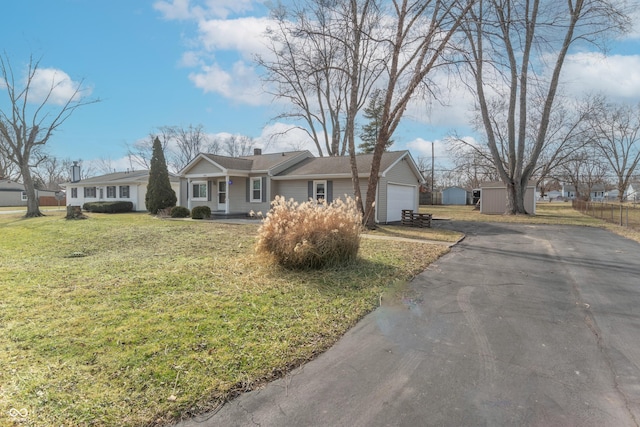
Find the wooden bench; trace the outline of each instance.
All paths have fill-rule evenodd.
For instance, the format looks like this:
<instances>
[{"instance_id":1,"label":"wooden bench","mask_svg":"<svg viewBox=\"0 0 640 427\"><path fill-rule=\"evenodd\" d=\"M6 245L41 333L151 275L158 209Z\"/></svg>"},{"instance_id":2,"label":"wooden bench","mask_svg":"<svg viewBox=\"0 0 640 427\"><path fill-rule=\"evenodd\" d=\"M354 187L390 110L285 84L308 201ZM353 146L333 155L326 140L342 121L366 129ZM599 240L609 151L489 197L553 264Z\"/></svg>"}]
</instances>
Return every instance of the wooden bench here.
<instances>
[{"instance_id":1,"label":"wooden bench","mask_svg":"<svg viewBox=\"0 0 640 427\"><path fill-rule=\"evenodd\" d=\"M416 213L412 210L402 210L401 220L401 224L404 226L418 227L423 228L430 228L431 226L432 214L424 213Z\"/></svg>"}]
</instances>

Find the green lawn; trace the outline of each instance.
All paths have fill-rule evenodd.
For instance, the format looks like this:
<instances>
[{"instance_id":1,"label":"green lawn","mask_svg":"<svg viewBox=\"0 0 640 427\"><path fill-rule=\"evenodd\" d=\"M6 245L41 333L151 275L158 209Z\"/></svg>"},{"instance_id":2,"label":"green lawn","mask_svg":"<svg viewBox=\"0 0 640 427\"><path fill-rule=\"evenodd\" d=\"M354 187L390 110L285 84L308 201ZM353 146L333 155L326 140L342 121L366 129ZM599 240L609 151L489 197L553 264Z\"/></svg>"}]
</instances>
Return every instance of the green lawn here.
<instances>
[{"instance_id":1,"label":"green lawn","mask_svg":"<svg viewBox=\"0 0 640 427\"><path fill-rule=\"evenodd\" d=\"M165 424L216 406L219 402L285 373L328 348L361 317L376 307L382 295L397 295L407 280L448 250L445 246L362 238L359 261L345 268L310 272L293 272L262 264L253 251L259 223L238 225L209 222L160 220L145 214L91 215L89 219L66 221L62 211L49 211L45 217L26 220L17 215L0 215L0 388L0 425L32 426L57 425L140 426ZM481 215L470 207L421 206L421 210L448 219L602 226L624 235L625 231L576 212L567 204L539 204L537 216ZM448 241L456 241L460 235L443 230L385 226L369 233L382 236ZM630 237L640 241L639 235L628 231Z\"/></svg>"},{"instance_id":2,"label":"green lawn","mask_svg":"<svg viewBox=\"0 0 640 427\"><path fill-rule=\"evenodd\" d=\"M319 272L292 272L261 264L253 250L258 224L235 225L212 222L158 220L146 214L92 215L86 220L65 221L63 212L49 212L46 217L26 220L17 215L0 215L0 366L0 425L127 425L136 426L162 424L213 407L222 400L278 376L328 348L351 326L377 305L381 294L403 283L448 250L444 247L425 244L362 239L359 261L349 267Z\"/></svg>"}]
</instances>

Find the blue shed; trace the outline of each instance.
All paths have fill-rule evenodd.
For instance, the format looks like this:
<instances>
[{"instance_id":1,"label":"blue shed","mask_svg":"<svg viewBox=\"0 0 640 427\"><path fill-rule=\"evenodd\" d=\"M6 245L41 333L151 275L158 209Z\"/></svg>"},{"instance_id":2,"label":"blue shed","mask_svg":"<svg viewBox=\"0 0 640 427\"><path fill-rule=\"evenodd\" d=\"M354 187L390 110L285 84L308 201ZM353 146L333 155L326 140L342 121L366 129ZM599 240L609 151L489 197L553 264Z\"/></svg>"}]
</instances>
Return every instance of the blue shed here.
<instances>
[{"instance_id":1,"label":"blue shed","mask_svg":"<svg viewBox=\"0 0 640 427\"><path fill-rule=\"evenodd\" d=\"M442 190L442 205L466 205L468 198L468 192L464 188L453 186Z\"/></svg>"}]
</instances>

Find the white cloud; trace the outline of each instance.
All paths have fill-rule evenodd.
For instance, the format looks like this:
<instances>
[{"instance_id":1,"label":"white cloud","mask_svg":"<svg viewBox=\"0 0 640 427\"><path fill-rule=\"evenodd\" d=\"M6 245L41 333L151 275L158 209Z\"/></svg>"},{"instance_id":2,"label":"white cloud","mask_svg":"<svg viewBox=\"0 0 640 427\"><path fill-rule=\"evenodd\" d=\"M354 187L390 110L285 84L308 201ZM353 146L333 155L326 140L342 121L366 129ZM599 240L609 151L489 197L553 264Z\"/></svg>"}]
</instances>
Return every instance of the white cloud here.
<instances>
[{"instance_id":1,"label":"white cloud","mask_svg":"<svg viewBox=\"0 0 640 427\"><path fill-rule=\"evenodd\" d=\"M601 93L615 99L640 99L640 55L614 55L608 56L598 53L578 53L567 57L563 73L569 92L580 98L589 93Z\"/></svg>"},{"instance_id":2,"label":"white cloud","mask_svg":"<svg viewBox=\"0 0 640 427\"><path fill-rule=\"evenodd\" d=\"M203 65L199 72L194 72L189 75L189 78L195 85L206 93L216 93L230 99L249 105L262 105L268 102L262 89L260 80L256 73L254 68L241 61L236 61L229 72L215 63L211 65Z\"/></svg>"},{"instance_id":3,"label":"white cloud","mask_svg":"<svg viewBox=\"0 0 640 427\"><path fill-rule=\"evenodd\" d=\"M256 139L257 144L263 149L265 153L270 152L292 151L303 150L308 150L317 157L318 153L315 144L305 131L291 124L277 122L264 127L260 136Z\"/></svg>"},{"instance_id":4,"label":"white cloud","mask_svg":"<svg viewBox=\"0 0 640 427\"><path fill-rule=\"evenodd\" d=\"M254 0L217 0L195 1L189 0L159 0L154 3L153 7L162 14L165 19L172 20L184 20L203 19L210 17L226 18L232 14L244 13L252 10L253 6Z\"/></svg>"},{"instance_id":5,"label":"white cloud","mask_svg":"<svg viewBox=\"0 0 640 427\"><path fill-rule=\"evenodd\" d=\"M224 50L231 50L236 51L243 56L247 58L251 58L258 53L264 52L266 48L264 35L271 22L269 18L249 17L244 18L221 20L203 20L199 22L200 41L205 49L209 51Z\"/></svg>"},{"instance_id":6,"label":"white cloud","mask_svg":"<svg viewBox=\"0 0 640 427\"><path fill-rule=\"evenodd\" d=\"M416 158L421 157L430 159L432 155L432 142L436 160L439 158L444 158L448 156L447 149L447 142L439 139L433 141L429 141L422 138L416 138L405 145L412 153Z\"/></svg>"},{"instance_id":7,"label":"white cloud","mask_svg":"<svg viewBox=\"0 0 640 427\"><path fill-rule=\"evenodd\" d=\"M69 75L63 71L53 68L38 68L30 81L30 96L32 101L39 102L44 102L48 96L47 102L52 104L63 105L72 99L76 101L82 96L87 95L89 91L85 88L82 93L76 91L81 83L72 81Z\"/></svg>"}]
</instances>

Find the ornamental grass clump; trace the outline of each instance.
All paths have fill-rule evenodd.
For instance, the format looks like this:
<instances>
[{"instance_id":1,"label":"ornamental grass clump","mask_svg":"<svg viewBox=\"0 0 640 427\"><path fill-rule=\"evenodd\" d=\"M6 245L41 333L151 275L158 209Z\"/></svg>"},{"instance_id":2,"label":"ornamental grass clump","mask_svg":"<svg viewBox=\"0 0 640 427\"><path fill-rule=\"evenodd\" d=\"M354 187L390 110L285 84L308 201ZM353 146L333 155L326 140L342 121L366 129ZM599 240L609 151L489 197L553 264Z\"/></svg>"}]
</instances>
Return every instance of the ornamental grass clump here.
<instances>
[{"instance_id":1,"label":"ornamental grass clump","mask_svg":"<svg viewBox=\"0 0 640 427\"><path fill-rule=\"evenodd\" d=\"M294 269L316 269L335 266L353 261L356 257L359 248L362 217L353 199L346 195L345 200L338 199L331 203L310 201L303 203L296 202L292 199L288 200L281 196L277 196L272 205L258 232L258 240L256 249L259 254L274 260L284 267Z\"/></svg>"}]
</instances>

